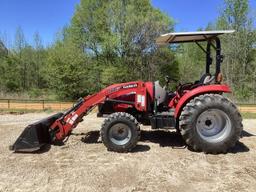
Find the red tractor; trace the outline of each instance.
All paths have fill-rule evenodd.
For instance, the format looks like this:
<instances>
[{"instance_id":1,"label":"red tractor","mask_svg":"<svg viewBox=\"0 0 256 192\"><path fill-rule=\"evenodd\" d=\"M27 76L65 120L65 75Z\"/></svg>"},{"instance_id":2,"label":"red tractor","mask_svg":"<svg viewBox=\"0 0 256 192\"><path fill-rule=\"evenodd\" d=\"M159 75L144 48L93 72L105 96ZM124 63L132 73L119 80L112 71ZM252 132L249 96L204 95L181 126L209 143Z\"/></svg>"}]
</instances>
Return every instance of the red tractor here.
<instances>
[{"instance_id":1,"label":"red tractor","mask_svg":"<svg viewBox=\"0 0 256 192\"><path fill-rule=\"evenodd\" d=\"M200 31L202 32L184 33L169 33L161 36L155 41L159 44L194 42L206 53L206 67L205 74L197 81L193 83L178 84L175 92L168 91L157 82L147 82L137 81L112 85L95 94L82 98L70 109L63 113L56 114L33 124L27 126L15 143L11 146L11 150L18 152L31 152L36 151L46 144L56 144L64 141L70 135L72 131L94 107L98 106L99 110L98 116L108 115L101 127L101 135L102 141L109 151L128 152L135 147L140 138L140 124L147 125L151 125L152 129L170 129L174 128L180 132L187 145L196 151L202 151L206 153L225 153L229 148L234 146L239 139L243 128L241 116L237 108L230 100L223 96L223 93L230 93L231 91L228 85L222 84L221 64L223 60L223 56L221 53L221 45L218 36L222 34L231 33L235 31ZM210 67L212 63L211 50L213 47L216 51L216 69L213 75L210 71ZM207 44L206 49L199 43L206 40ZM172 79L167 76L166 80L167 84Z\"/></svg>"}]
</instances>

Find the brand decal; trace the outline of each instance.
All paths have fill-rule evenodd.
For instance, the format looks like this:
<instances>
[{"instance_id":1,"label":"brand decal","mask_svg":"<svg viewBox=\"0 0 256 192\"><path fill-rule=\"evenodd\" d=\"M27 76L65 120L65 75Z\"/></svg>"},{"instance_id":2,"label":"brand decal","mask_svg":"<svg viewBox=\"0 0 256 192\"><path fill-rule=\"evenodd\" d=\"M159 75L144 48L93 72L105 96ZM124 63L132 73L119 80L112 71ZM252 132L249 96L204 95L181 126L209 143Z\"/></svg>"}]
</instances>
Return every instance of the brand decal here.
<instances>
[{"instance_id":1,"label":"brand decal","mask_svg":"<svg viewBox=\"0 0 256 192\"><path fill-rule=\"evenodd\" d=\"M115 87L110 89L108 92L110 94L114 92L116 92L120 90L121 89L126 89L138 87L138 84L134 83L135 84L131 84Z\"/></svg>"},{"instance_id":2,"label":"brand decal","mask_svg":"<svg viewBox=\"0 0 256 192\"><path fill-rule=\"evenodd\" d=\"M121 88L125 89L132 88L139 86L136 84L130 84L129 85L125 85Z\"/></svg>"},{"instance_id":3,"label":"brand decal","mask_svg":"<svg viewBox=\"0 0 256 192\"><path fill-rule=\"evenodd\" d=\"M119 86L120 87L115 87L110 89L108 92L109 94L115 92L119 91L121 87Z\"/></svg>"}]
</instances>

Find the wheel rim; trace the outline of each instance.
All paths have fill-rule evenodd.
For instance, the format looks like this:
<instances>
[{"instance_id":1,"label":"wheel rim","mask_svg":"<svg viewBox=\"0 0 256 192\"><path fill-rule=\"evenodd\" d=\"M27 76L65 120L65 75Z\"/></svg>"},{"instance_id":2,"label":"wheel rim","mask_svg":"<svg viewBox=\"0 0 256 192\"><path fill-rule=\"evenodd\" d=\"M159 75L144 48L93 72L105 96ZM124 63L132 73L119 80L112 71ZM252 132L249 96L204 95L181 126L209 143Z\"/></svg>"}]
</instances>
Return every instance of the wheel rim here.
<instances>
[{"instance_id":1,"label":"wheel rim","mask_svg":"<svg viewBox=\"0 0 256 192\"><path fill-rule=\"evenodd\" d=\"M118 123L114 125L110 128L109 133L109 137L111 141L112 142L117 145L124 145L128 143L130 141L131 137L131 131L128 125L122 123Z\"/></svg>"},{"instance_id":2,"label":"wheel rim","mask_svg":"<svg viewBox=\"0 0 256 192\"><path fill-rule=\"evenodd\" d=\"M202 139L206 140L207 142L214 143L220 142L227 138L231 131L231 121L229 117L224 111L217 109L207 109L209 110L203 112L199 115L197 119L196 126L197 131Z\"/></svg>"}]
</instances>

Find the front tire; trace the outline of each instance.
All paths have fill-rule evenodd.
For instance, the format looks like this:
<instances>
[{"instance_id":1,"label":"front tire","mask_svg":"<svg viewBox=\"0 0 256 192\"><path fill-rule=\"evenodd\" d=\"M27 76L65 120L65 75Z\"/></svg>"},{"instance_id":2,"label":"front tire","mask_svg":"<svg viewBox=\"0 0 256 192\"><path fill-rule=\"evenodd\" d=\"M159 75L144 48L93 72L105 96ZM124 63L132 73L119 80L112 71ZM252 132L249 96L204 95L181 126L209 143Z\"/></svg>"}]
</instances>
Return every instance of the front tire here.
<instances>
[{"instance_id":1,"label":"front tire","mask_svg":"<svg viewBox=\"0 0 256 192\"><path fill-rule=\"evenodd\" d=\"M228 149L234 146L239 139L243 128L241 116L236 106L226 98L221 95L217 94L204 94L196 97L186 104L179 118L180 128L181 133L186 143L196 151L202 151L206 153L226 153Z\"/></svg>"},{"instance_id":2,"label":"front tire","mask_svg":"<svg viewBox=\"0 0 256 192\"><path fill-rule=\"evenodd\" d=\"M140 129L139 124L135 118L131 115L127 113L121 112L117 112L112 114L104 121L104 122L101 129L101 136L103 144L106 146L109 151L122 152L128 152L132 150L136 145L140 138Z\"/></svg>"}]
</instances>

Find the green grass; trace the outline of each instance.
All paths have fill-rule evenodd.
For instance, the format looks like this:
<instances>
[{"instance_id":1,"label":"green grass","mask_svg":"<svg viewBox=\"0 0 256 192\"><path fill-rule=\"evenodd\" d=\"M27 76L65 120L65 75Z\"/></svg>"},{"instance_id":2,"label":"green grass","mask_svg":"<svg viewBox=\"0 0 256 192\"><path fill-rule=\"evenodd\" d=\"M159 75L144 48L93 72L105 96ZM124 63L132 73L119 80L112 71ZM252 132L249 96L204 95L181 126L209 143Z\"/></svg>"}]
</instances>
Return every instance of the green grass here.
<instances>
[{"instance_id":1,"label":"green grass","mask_svg":"<svg viewBox=\"0 0 256 192\"><path fill-rule=\"evenodd\" d=\"M256 113L243 112L241 113L243 118L244 119L256 119Z\"/></svg>"}]
</instances>

